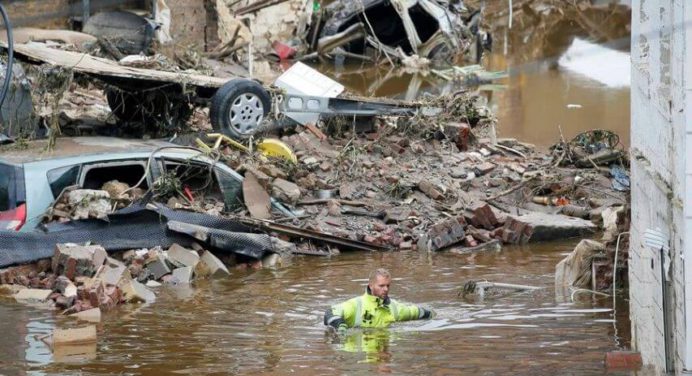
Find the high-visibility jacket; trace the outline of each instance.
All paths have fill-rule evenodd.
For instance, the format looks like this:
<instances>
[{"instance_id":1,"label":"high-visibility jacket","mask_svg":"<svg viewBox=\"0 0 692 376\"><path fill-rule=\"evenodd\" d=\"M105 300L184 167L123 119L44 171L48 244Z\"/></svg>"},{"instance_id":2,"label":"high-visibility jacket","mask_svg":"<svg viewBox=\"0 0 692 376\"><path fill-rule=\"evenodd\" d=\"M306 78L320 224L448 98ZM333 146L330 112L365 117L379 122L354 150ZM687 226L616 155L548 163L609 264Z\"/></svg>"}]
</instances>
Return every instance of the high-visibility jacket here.
<instances>
[{"instance_id":1,"label":"high-visibility jacket","mask_svg":"<svg viewBox=\"0 0 692 376\"><path fill-rule=\"evenodd\" d=\"M407 305L388 298L384 300L366 292L365 294L351 299L347 301L333 306L325 312L324 324L332 326L336 328L343 324L350 328L382 328L387 327L394 322L421 319L430 317L431 312L415 305Z\"/></svg>"}]
</instances>

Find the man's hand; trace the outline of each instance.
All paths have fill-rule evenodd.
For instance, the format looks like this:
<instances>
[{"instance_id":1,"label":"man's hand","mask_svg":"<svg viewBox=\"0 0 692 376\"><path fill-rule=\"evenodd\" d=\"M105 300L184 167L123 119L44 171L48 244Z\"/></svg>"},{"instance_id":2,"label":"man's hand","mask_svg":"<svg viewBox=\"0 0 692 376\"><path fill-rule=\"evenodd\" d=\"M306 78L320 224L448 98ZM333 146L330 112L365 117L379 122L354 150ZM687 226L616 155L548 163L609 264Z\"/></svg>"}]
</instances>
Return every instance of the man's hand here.
<instances>
[{"instance_id":1,"label":"man's hand","mask_svg":"<svg viewBox=\"0 0 692 376\"><path fill-rule=\"evenodd\" d=\"M339 325L337 329L337 333L341 336L345 335L348 328L346 324L344 323L343 323Z\"/></svg>"},{"instance_id":2,"label":"man's hand","mask_svg":"<svg viewBox=\"0 0 692 376\"><path fill-rule=\"evenodd\" d=\"M421 307L420 310L420 318L423 319L430 319L434 317L435 315L434 311L431 309L426 309Z\"/></svg>"}]
</instances>

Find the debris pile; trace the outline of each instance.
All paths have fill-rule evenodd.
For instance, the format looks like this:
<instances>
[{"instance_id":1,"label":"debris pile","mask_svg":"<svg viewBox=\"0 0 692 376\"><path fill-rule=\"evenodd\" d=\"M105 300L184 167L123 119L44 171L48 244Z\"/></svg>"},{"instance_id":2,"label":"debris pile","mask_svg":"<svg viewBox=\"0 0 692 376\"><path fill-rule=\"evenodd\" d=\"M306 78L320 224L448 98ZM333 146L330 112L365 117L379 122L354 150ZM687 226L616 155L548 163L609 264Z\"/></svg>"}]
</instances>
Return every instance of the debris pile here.
<instances>
[{"instance_id":1,"label":"debris pile","mask_svg":"<svg viewBox=\"0 0 692 376\"><path fill-rule=\"evenodd\" d=\"M405 117L379 117L370 125L329 121L320 127L310 124L281 139L294 150L298 163L294 164L282 160L258 158L230 147L222 148L223 159L240 173L257 181L256 190L265 190L264 201L270 195L293 207L299 218L291 220L294 225L320 232L400 250L416 249L434 251L451 248L458 252L499 248L499 244L524 244L528 242L570 238L594 233L603 223L600 215L614 205L627 203L626 193L611 189L610 169L602 169L589 165L578 168L562 165L561 161L513 139L500 139L494 142L494 118L472 97L459 96L455 101L444 101L449 111L438 117L424 119ZM247 207L257 207L258 203L245 199Z\"/></svg>"},{"instance_id":2,"label":"debris pile","mask_svg":"<svg viewBox=\"0 0 692 376\"><path fill-rule=\"evenodd\" d=\"M65 314L70 315L94 309L104 312L110 311L120 304L146 302L152 302L157 298L153 289L162 285L188 285L199 279L228 277L230 273L227 265L234 265L239 268L257 268L274 266L283 259L275 254L269 254L262 260L258 260L249 264L239 264L234 257L225 257L223 262L211 252L199 246L194 250L175 244L165 250L160 247L119 252L110 256L103 247L96 245L81 246L74 244L57 244L52 259L42 259L34 263L0 270L0 285L19 302L34 303L46 303Z\"/></svg>"},{"instance_id":3,"label":"debris pile","mask_svg":"<svg viewBox=\"0 0 692 376\"><path fill-rule=\"evenodd\" d=\"M228 265L256 269L280 262L286 254L329 255L347 250L376 251L388 250L461 253L499 250L502 246L583 236L603 229L603 244L582 242L573 256L559 266L561 284L602 290L624 270L607 266L624 263L626 256L620 235L626 229L629 182L627 157L614 133L598 130L584 132L568 142L562 138L548 153L516 140L496 137L496 121L482 97L460 92L414 103L391 100L359 100L342 93L343 85L326 83L306 66L293 83L315 112L283 112L292 100L278 100L297 93L265 87L248 78L230 80L203 75L209 65L214 74L233 75L225 64L236 65L246 50L248 67L253 64L251 33L269 29L259 21L251 31L230 13L222 17L221 43L203 56L193 49L180 49L171 55L131 56L107 38L99 37L88 55L31 44L17 45L17 54L27 60L51 63L32 69L38 80L37 111L53 142L63 130L70 136L93 132L93 125L119 125L118 132L137 136L148 133L173 135L197 155L167 161L154 150L143 165L118 166L130 173L128 183L106 174L64 189L45 215L44 232L0 234L10 244L21 236L37 246L28 253L0 243L1 265L31 261L35 263L0 270L0 283L10 285L16 300L50 302L65 313L112 309L120 303L154 301L153 287L163 284L191 284L197 278L229 276ZM362 0L329 3L288 1L234 2L235 15L275 14L280 8L302 13L298 21L289 25L292 40L268 40L279 59L348 58L370 61L391 61L427 70L433 60L444 60L482 48L488 38L479 28L480 15L459 1L396 1ZM481 73L477 66L433 71L436 75L450 80ZM98 245L67 246L86 229L100 236ZM481 283L466 287L483 296L485 289L533 289L526 286ZM221 133L178 137L176 131L214 129ZM520 6L526 17L543 17L524 1ZM120 233L138 232L132 239L122 239ZM211 103L209 111L196 108L199 103ZM52 247L58 243L51 261L46 260ZM344 116L338 110L353 110L354 116ZM213 168L219 164L227 169L220 174ZM502 75L484 72L488 80ZM576 5L573 10L581 15L585 10ZM135 122L144 129L133 132Z\"/></svg>"}]
</instances>

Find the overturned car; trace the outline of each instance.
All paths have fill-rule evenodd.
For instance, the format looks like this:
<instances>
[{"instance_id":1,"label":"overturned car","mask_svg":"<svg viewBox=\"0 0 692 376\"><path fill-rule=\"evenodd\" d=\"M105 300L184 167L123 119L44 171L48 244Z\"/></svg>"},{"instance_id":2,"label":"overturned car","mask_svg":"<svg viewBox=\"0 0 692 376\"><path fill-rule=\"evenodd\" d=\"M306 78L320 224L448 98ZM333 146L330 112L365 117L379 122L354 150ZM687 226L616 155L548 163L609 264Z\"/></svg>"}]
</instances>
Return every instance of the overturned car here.
<instances>
[{"instance_id":1,"label":"overturned car","mask_svg":"<svg viewBox=\"0 0 692 376\"><path fill-rule=\"evenodd\" d=\"M459 0L354 0L333 2L316 14L309 35L311 42L310 48L320 56L339 53L352 57L367 57L382 52L397 59L403 59L409 56L415 55L437 61L449 62L453 58L461 54L470 54L473 60L479 60L483 47L489 47L490 36L479 29L480 11L469 9Z\"/></svg>"}]
</instances>

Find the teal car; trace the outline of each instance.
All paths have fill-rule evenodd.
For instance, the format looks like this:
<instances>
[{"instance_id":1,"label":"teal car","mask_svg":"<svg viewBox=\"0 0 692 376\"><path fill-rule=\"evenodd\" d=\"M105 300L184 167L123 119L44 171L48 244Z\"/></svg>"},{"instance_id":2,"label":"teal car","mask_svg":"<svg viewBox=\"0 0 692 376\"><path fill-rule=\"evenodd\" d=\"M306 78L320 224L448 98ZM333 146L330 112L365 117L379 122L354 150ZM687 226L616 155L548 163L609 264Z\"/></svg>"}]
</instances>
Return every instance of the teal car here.
<instances>
[{"instance_id":1,"label":"teal car","mask_svg":"<svg viewBox=\"0 0 692 376\"><path fill-rule=\"evenodd\" d=\"M78 137L74 138L59 138L52 152L46 151L47 141L35 141L27 149L15 145L0 147L0 230L21 231L32 231L41 223L44 214L66 187L75 186L85 189L100 189L103 184L113 179L133 186L137 184L146 191L163 173L174 173L191 192L204 190L205 194L223 201L226 210L232 210L242 204L242 176L231 168L206 156L197 150L158 140L131 140L106 137ZM293 216L292 211L273 200L273 209L284 215Z\"/></svg>"}]
</instances>

